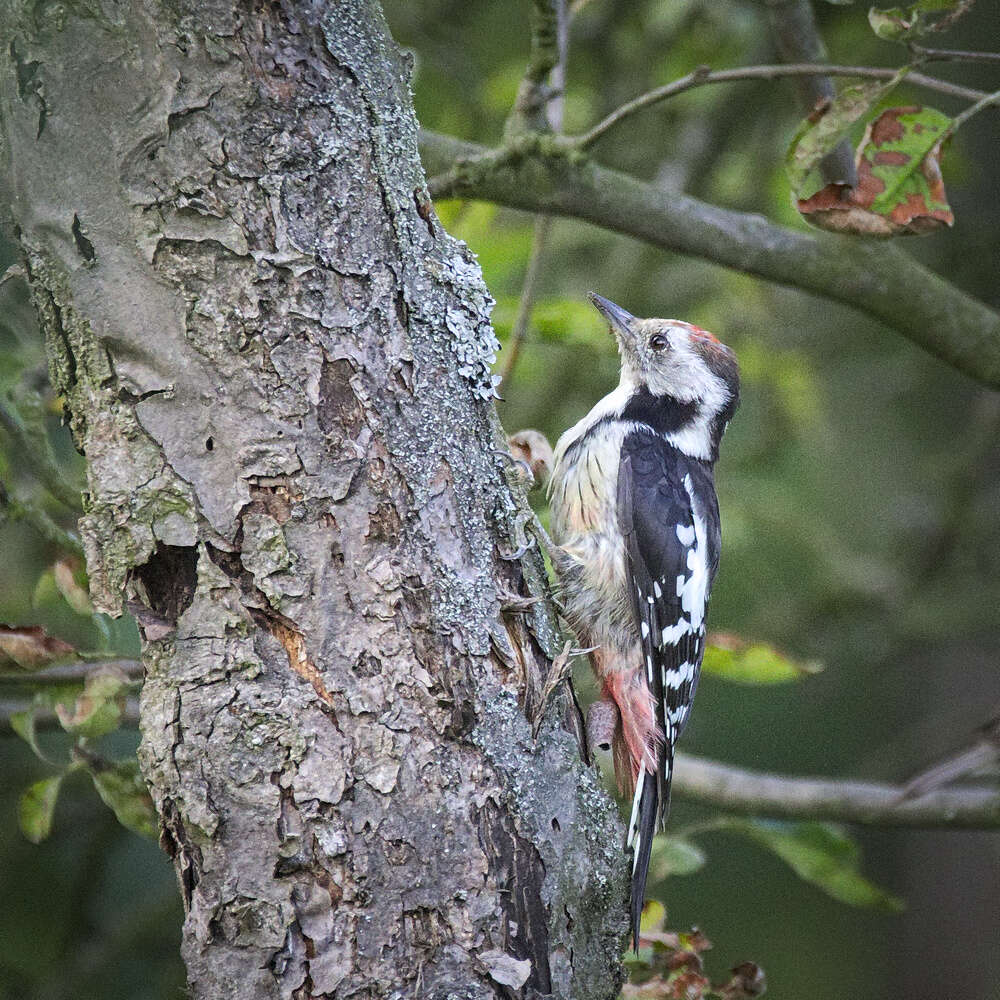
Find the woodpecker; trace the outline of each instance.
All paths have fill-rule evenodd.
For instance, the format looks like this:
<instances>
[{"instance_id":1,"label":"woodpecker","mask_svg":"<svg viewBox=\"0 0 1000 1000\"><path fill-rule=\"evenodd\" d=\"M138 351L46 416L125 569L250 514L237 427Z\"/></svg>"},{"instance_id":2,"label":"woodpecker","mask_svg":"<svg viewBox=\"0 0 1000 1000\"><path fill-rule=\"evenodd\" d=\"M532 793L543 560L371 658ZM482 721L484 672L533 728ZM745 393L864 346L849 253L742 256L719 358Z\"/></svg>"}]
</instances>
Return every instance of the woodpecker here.
<instances>
[{"instance_id":1,"label":"woodpecker","mask_svg":"<svg viewBox=\"0 0 1000 1000\"><path fill-rule=\"evenodd\" d=\"M612 744L616 775L623 792L634 794L626 848L632 851L631 920L636 949L653 835L667 817L675 745L688 720L704 652L706 611L719 559L720 524L713 470L722 437L739 403L739 372L734 353L705 330L673 319L639 319L603 297L590 292L589 299L608 322L617 342L621 363L620 384L557 441L549 489L558 592L567 619L583 645L594 648L591 659L605 699L616 707Z\"/></svg>"}]
</instances>

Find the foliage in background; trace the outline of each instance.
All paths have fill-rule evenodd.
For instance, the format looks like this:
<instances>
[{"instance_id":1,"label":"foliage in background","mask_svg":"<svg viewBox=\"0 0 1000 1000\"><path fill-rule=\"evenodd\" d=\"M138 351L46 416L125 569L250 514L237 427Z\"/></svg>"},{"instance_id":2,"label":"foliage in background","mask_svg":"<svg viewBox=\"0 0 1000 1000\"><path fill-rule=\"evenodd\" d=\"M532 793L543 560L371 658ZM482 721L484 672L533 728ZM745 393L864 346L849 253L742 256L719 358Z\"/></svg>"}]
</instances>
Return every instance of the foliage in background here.
<instances>
[{"instance_id":1,"label":"foliage in background","mask_svg":"<svg viewBox=\"0 0 1000 1000\"><path fill-rule=\"evenodd\" d=\"M545 248L526 339L500 409L507 430L537 426L553 440L615 384L618 365L612 342L584 296L592 288L642 315L674 315L713 330L739 352L744 376L744 403L726 438L718 473L725 532L722 569L712 598L715 639L684 748L753 767L897 780L953 744L999 701L1000 462L995 445L1000 413L994 397L876 324L849 311L574 223L556 220ZM82 594L73 502L83 485L83 466L62 426L22 282L0 286L0 405L9 418L0 429L0 620L15 628L42 626L47 637L113 666L85 691L81 681L33 693L18 655L4 664L4 698L20 707L0 748L6 778L0 796L0 868L6 905L1 921L0 997L173 997L182 979L176 947L179 907L168 864L155 847L119 827L93 790L130 826L149 831L148 803L131 767L135 733L116 729L135 682L115 672L139 650L134 626L92 615ZM866 835L867 871L894 891L881 890L860 873L856 846L840 829L820 824L771 824L714 815L677 802L668 836L657 841L652 882L673 926L708 925L722 955L750 955L768 970L772 996L865 999L913 996L913 969L939 969L958 995L982 995L1000 977L995 872L987 846L963 849L937 885L914 859L931 834ZM803 156L800 113L787 82L759 80L693 90L625 121L593 150L598 159L675 190L800 227L802 203L822 193L812 172L831 142L849 131L877 173L863 118L885 111L886 84L870 90L855 121L817 120L831 136ZM635 95L695 70L775 61L762 4L749 0L578 0L567 74L563 130L579 133ZM392 31L416 54L415 97L423 126L490 144L498 142L526 61L528 4L471 4L450 0L386 3ZM945 167L954 226L909 249L988 302L1000 306L995 275L1000 206L995 194L999 114L985 113L950 143ZM532 218L479 203L443 202L436 206L445 226L475 249L497 303L493 318L502 340L510 338L533 240ZM866 18L861 6L816 6L832 61L900 65L925 26L943 21L942 4L927 1ZM646 995L690 973L725 997L738 974L702 958L703 936L664 939L645 957ZM939 128L912 156L892 199L861 207L884 216L928 181L927 163L965 104L942 95ZM983 2L947 36L950 45L997 49L998 24ZM977 972L947 954L928 959L932 940L962 940L983 959ZM995 66L945 67L941 74L992 91L999 85ZM892 96L897 107L922 107L926 96L901 78ZM576 676L583 692L591 682L585 667ZM899 895L910 909L893 917Z\"/></svg>"}]
</instances>

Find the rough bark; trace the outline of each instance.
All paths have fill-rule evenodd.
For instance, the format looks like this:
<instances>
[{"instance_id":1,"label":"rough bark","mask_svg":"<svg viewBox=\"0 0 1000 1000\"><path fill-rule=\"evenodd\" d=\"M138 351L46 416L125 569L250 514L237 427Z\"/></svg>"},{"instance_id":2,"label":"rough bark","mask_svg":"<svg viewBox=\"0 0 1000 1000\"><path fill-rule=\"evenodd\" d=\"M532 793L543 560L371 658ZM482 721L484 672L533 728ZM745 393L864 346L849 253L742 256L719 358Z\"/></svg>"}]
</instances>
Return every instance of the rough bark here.
<instances>
[{"instance_id":1,"label":"rough bark","mask_svg":"<svg viewBox=\"0 0 1000 1000\"><path fill-rule=\"evenodd\" d=\"M145 634L141 762L163 820L163 843L175 861L187 910L183 949L194 997L507 996L612 997L617 993L626 890L618 824L611 804L580 760L573 705L561 691L545 706L541 694L558 637L546 600L511 611L511 596L545 593L538 550L505 560L522 546L529 509L494 451L502 442L492 403L490 301L472 256L440 229L423 184L404 60L391 43L375 2L42 4L7 0L0 6L3 199L9 204L50 353L51 372L89 466L83 533L95 603L114 614L128 591ZM542 710L546 714L536 742L529 722Z\"/></svg>"}]
</instances>

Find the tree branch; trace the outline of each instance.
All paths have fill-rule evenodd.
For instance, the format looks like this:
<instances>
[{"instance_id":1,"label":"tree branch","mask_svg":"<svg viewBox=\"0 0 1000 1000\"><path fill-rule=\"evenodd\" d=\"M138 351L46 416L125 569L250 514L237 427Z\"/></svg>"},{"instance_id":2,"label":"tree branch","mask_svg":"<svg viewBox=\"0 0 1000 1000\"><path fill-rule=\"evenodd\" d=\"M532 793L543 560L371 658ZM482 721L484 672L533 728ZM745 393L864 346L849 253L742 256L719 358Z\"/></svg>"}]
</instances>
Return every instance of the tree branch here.
<instances>
[{"instance_id":1,"label":"tree branch","mask_svg":"<svg viewBox=\"0 0 1000 1000\"><path fill-rule=\"evenodd\" d=\"M780 59L786 64L817 63L825 61L827 55L816 21L811 0L768 0L767 12ZM841 184L853 188L858 184L853 151L849 142L845 138L820 162L819 169L825 184ZM835 97L836 92L829 74L795 77L803 114L809 114Z\"/></svg>"},{"instance_id":2,"label":"tree branch","mask_svg":"<svg viewBox=\"0 0 1000 1000\"><path fill-rule=\"evenodd\" d=\"M757 65L714 71L707 66L699 66L685 76L646 93L619 107L591 129L575 138L576 145L581 149L587 149L625 119L655 104L691 89L704 85L754 79L769 80L798 77L843 76L870 79L891 80L899 70L888 68L810 63L789 64ZM987 96L985 92L953 84L920 73L912 72L906 75L906 82L965 100L978 101Z\"/></svg>"},{"instance_id":3,"label":"tree branch","mask_svg":"<svg viewBox=\"0 0 1000 1000\"><path fill-rule=\"evenodd\" d=\"M941 788L919 797L906 797L906 787L853 781L793 777L750 770L686 754L677 754L672 791L679 798L741 814L779 818L850 822L868 826L957 829L1000 829L1000 791L983 787ZM10 716L28 706L24 702L0 701L0 736L12 735ZM62 729L54 712L40 708L35 717L36 731ZM138 725L138 699L128 698L122 715L121 726L133 728Z\"/></svg>"},{"instance_id":4,"label":"tree branch","mask_svg":"<svg viewBox=\"0 0 1000 1000\"><path fill-rule=\"evenodd\" d=\"M444 175L430 180L431 195L475 198L525 210L576 218L647 242L654 246L686 254L849 305L885 323L942 360L987 385L1000 389L1000 315L926 268L893 245L832 234L797 231L772 224L762 217L720 208L683 195L665 191L623 173L597 165L573 150L568 141L545 136L495 151L426 131L421 137L421 150L428 173Z\"/></svg>"},{"instance_id":5,"label":"tree branch","mask_svg":"<svg viewBox=\"0 0 1000 1000\"><path fill-rule=\"evenodd\" d=\"M955 117L952 122L948 130L949 134L953 134L960 127L970 118L989 107L993 107L1000 103L1000 91L996 91L983 97L974 104Z\"/></svg>"},{"instance_id":6,"label":"tree branch","mask_svg":"<svg viewBox=\"0 0 1000 1000\"><path fill-rule=\"evenodd\" d=\"M904 787L864 782L792 777L752 771L679 753L673 779L673 794L686 800L719 807L731 812L789 819L829 820L875 826L962 829L1000 829L1000 790L980 787L943 788L917 798L906 798Z\"/></svg>"},{"instance_id":7,"label":"tree branch","mask_svg":"<svg viewBox=\"0 0 1000 1000\"><path fill-rule=\"evenodd\" d=\"M546 131L549 126L546 110L550 100L556 95L556 90L549 82L549 75L559 64L562 47L561 43L565 36L562 26L565 18L565 9L562 0L533 0L531 16L531 42L529 59L513 108L505 126L505 134L512 136L528 131Z\"/></svg>"}]
</instances>

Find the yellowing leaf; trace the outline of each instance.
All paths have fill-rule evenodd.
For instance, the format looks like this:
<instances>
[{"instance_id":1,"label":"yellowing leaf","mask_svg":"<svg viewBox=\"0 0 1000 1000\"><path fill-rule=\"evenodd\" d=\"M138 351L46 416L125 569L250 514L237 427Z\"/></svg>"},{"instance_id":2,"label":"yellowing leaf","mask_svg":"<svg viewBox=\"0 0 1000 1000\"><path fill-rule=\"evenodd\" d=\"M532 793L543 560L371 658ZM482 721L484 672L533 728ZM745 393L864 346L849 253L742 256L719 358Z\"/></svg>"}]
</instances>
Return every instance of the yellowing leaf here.
<instances>
[{"instance_id":1,"label":"yellowing leaf","mask_svg":"<svg viewBox=\"0 0 1000 1000\"><path fill-rule=\"evenodd\" d=\"M55 583L59 591L67 602L78 614L88 616L93 615L93 608L86 585L86 575L82 570L75 566L73 561L65 558L56 562L53 567L53 574Z\"/></svg>"},{"instance_id":2,"label":"yellowing leaf","mask_svg":"<svg viewBox=\"0 0 1000 1000\"><path fill-rule=\"evenodd\" d=\"M714 633L709 636L703 663L703 671L737 683L756 685L785 683L797 680L820 671L822 667L817 661L796 661L786 656L767 643L747 641L729 633Z\"/></svg>"},{"instance_id":3,"label":"yellowing leaf","mask_svg":"<svg viewBox=\"0 0 1000 1000\"><path fill-rule=\"evenodd\" d=\"M662 929L666 918L666 910L662 903L655 900L647 900L642 909L640 921L640 932L658 931Z\"/></svg>"}]
</instances>

